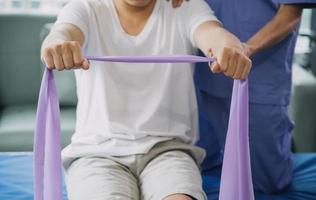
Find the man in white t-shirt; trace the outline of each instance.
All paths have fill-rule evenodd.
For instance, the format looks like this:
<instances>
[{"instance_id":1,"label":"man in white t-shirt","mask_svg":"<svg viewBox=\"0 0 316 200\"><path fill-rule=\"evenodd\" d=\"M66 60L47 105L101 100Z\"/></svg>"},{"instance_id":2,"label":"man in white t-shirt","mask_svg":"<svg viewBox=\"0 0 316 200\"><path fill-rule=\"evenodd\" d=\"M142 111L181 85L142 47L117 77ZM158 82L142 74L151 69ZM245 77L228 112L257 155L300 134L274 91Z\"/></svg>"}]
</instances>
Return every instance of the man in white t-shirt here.
<instances>
[{"instance_id":1,"label":"man in white t-shirt","mask_svg":"<svg viewBox=\"0 0 316 200\"><path fill-rule=\"evenodd\" d=\"M242 79L247 77L251 67L251 62L244 54L239 40L223 29L204 0L192 1L175 10L166 1L160 0L76 0L71 2L62 10L54 27L42 45L42 58L50 69L64 70L79 66L84 70L75 70L78 98L76 128L70 145L63 150L63 159L66 175L69 200L108 199L151 199L155 200L190 199L206 199L198 166L203 160L205 151L192 145L197 139L198 134L197 115L197 106L193 78L193 64L140 64L89 62L82 55L157 55L194 54L198 47L207 55L216 57L218 61L210 66L213 72L221 72L233 78Z\"/></svg>"}]
</instances>

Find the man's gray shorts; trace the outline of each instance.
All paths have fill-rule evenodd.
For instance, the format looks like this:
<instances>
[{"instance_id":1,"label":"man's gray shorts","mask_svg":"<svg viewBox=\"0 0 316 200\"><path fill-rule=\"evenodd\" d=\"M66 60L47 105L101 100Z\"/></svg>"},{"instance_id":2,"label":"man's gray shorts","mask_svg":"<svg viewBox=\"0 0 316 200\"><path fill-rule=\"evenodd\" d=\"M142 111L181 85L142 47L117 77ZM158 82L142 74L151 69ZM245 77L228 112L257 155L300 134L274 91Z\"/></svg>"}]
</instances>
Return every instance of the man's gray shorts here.
<instances>
[{"instance_id":1,"label":"man's gray shorts","mask_svg":"<svg viewBox=\"0 0 316 200\"><path fill-rule=\"evenodd\" d=\"M198 167L204 158L204 151L200 148L174 140L160 143L155 146L146 154L142 154L118 157L82 157L75 160L66 170L66 180L69 200L110 200L114 199L127 200L161 200L170 195L179 193L189 195L194 198L200 200L206 200L207 198L202 188L202 178Z\"/></svg>"}]
</instances>

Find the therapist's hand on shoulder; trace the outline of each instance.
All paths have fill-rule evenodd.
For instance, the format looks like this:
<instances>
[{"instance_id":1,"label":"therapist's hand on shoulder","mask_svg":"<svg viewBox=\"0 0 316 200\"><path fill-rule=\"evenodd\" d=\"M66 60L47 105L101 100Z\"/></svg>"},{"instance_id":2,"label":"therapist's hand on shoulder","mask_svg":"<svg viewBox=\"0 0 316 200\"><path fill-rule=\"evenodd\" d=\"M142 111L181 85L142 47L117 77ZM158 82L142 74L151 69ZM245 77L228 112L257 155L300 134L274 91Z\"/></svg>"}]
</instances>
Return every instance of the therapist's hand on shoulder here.
<instances>
[{"instance_id":1,"label":"therapist's hand on shoulder","mask_svg":"<svg viewBox=\"0 0 316 200\"><path fill-rule=\"evenodd\" d=\"M195 30L194 34L194 38L197 45L207 56L215 57L216 61L210 64L210 68L213 73L222 73L231 78L236 79L246 79L250 72L252 66L252 62L245 52L242 44L239 39L229 32L223 28L220 22L216 21L209 21L203 23Z\"/></svg>"},{"instance_id":2,"label":"therapist's hand on shoulder","mask_svg":"<svg viewBox=\"0 0 316 200\"><path fill-rule=\"evenodd\" d=\"M84 58L81 48L81 44L83 43L83 33L76 27L72 25L68 24L64 24L53 27L50 33L44 41L42 45L41 52L41 59L46 65L49 69L56 69L60 71L72 69L77 68L81 68L86 70L89 69L89 64L88 60Z\"/></svg>"}]
</instances>

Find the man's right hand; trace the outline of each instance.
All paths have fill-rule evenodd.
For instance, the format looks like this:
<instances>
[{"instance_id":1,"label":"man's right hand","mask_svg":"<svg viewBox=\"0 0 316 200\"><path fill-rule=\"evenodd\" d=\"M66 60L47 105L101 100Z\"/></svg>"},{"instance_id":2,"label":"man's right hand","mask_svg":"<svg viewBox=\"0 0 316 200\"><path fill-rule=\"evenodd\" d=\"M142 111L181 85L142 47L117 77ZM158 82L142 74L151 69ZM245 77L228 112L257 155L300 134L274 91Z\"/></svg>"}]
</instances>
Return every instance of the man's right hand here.
<instances>
[{"instance_id":1,"label":"man's right hand","mask_svg":"<svg viewBox=\"0 0 316 200\"><path fill-rule=\"evenodd\" d=\"M89 68L89 64L88 60L84 58L81 49L79 42L73 41L65 41L61 42L56 42L48 44L44 44L42 48L41 58L45 63L49 69L56 69L60 71L66 69L71 69L80 67L84 69L88 69Z\"/></svg>"},{"instance_id":2,"label":"man's right hand","mask_svg":"<svg viewBox=\"0 0 316 200\"><path fill-rule=\"evenodd\" d=\"M80 29L75 26L71 24L58 24L53 27L50 33L43 42L41 50L41 59L46 65L49 69L55 69L60 70L78 68L87 69L89 68L89 64L88 60L84 58L82 53L81 46L84 40L83 34Z\"/></svg>"}]
</instances>

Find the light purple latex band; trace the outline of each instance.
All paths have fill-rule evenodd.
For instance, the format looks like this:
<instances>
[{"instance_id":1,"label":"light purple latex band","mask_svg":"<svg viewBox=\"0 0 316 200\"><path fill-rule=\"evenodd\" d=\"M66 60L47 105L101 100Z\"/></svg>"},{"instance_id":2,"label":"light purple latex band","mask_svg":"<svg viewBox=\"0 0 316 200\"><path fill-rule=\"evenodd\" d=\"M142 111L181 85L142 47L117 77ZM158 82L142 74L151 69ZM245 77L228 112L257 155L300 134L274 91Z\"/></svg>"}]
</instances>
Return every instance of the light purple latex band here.
<instances>
[{"instance_id":1,"label":"light purple latex band","mask_svg":"<svg viewBox=\"0 0 316 200\"><path fill-rule=\"evenodd\" d=\"M34 200L62 200L62 180L61 176L62 172L61 163L61 141L60 118L59 114L60 114L58 97L56 87L54 80L53 72L45 68L42 80L39 97L37 111L35 132L34 145Z\"/></svg>"},{"instance_id":2,"label":"light purple latex band","mask_svg":"<svg viewBox=\"0 0 316 200\"><path fill-rule=\"evenodd\" d=\"M248 108L249 110L248 97L248 80L244 81L236 80L234 81L233 92L231 102L229 121L227 134L225 148L222 172L221 176L220 193L219 200L253 200L254 198L251 170L250 160L248 128L249 115Z\"/></svg>"},{"instance_id":3,"label":"light purple latex band","mask_svg":"<svg viewBox=\"0 0 316 200\"><path fill-rule=\"evenodd\" d=\"M34 200L62 200L61 151L61 140L59 108L58 97L54 79L53 72L46 68L42 80L38 102L34 143ZM248 82L235 80L234 85L231 108L229 125L225 150L220 195L220 200L254 200L251 176L249 148L248 131ZM88 60L114 62L147 63L185 63L212 62L216 59L203 57L187 55L175 55L173 56L105 56L106 57L91 56L87 57Z\"/></svg>"},{"instance_id":4,"label":"light purple latex band","mask_svg":"<svg viewBox=\"0 0 316 200\"><path fill-rule=\"evenodd\" d=\"M87 56L86 58L89 60L98 61L115 62L136 63L189 63L208 62L212 62L216 59L212 58L205 57L190 55L184 55L186 56L180 55L169 55L165 56L116 56Z\"/></svg>"}]
</instances>

